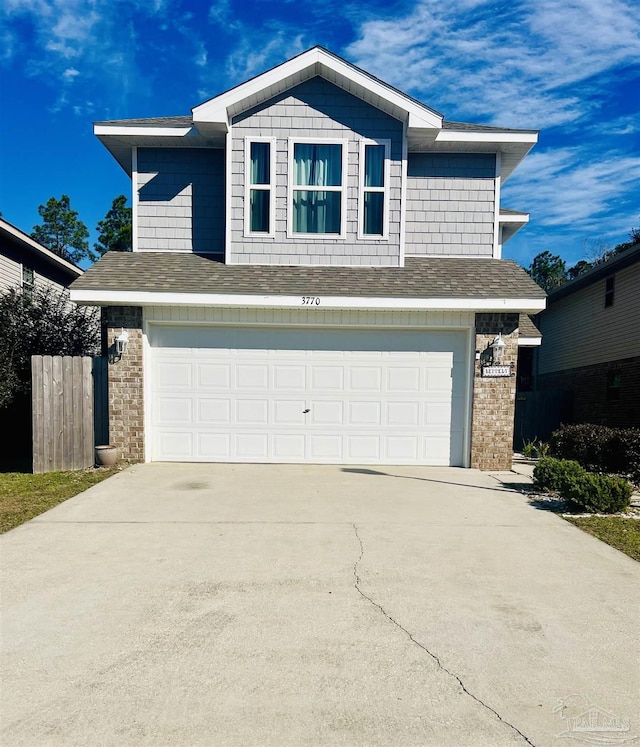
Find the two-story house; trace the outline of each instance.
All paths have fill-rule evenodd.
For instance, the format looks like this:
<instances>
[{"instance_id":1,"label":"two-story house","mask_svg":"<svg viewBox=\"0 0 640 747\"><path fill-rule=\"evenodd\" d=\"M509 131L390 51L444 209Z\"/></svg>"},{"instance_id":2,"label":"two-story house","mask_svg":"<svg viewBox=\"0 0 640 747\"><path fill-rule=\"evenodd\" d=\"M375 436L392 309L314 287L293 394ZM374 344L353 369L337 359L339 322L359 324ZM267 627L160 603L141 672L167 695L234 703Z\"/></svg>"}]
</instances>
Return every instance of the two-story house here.
<instances>
[{"instance_id":1,"label":"two-story house","mask_svg":"<svg viewBox=\"0 0 640 747\"><path fill-rule=\"evenodd\" d=\"M96 123L95 133L133 180L134 252L105 254L71 289L74 301L103 306L107 341L128 337L127 349L109 365L110 437L128 459L141 460L457 465L491 469L510 468L519 313L534 313L544 308L544 294L517 264L501 259L502 245L529 217L500 208L500 187L535 144L538 133L446 121L439 113L318 46L198 106L187 116ZM496 342L497 371L509 375L489 376L483 365Z\"/></svg>"},{"instance_id":2,"label":"two-story house","mask_svg":"<svg viewBox=\"0 0 640 747\"><path fill-rule=\"evenodd\" d=\"M37 288L51 287L59 291L67 288L75 280L82 275L83 270L72 263L60 257L5 220L0 219L0 292L13 288L22 288L28 293Z\"/></svg>"}]
</instances>

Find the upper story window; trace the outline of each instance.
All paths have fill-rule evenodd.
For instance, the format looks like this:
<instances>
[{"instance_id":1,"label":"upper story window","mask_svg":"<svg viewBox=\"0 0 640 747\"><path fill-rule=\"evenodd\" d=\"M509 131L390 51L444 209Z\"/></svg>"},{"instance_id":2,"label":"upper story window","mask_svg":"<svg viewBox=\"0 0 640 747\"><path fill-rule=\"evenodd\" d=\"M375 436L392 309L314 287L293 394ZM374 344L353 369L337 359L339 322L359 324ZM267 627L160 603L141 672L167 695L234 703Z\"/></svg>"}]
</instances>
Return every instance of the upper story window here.
<instances>
[{"instance_id":1,"label":"upper story window","mask_svg":"<svg viewBox=\"0 0 640 747\"><path fill-rule=\"evenodd\" d=\"M245 163L246 167L245 184L245 205L249 206L245 211L245 234L254 234L273 235L274 214L274 194L273 185L275 170L275 140L266 139L249 139L245 141Z\"/></svg>"},{"instance_id":2,"label":"upper story window","mask_svg":"<svg viewBox=\"0 0 640 747\"><path fill-rule=\"evenodd\" d=\"M613 306L614 302L615 282L615 276L611 276L606 278L605 285L605 299L604 304L605 308Z\"/></svg>"},{"instance_id":3,"label":"upper story window","mask_svg":"<svg viewBox=\"0 0 640 747\"><path fill-rule=\"evenodd\" d=\"M22 285L25 297L32 298L34 293L35 285L35 274L33 269L22 265Z\"/></svg>"},{"instance_id":4,"label":"upper story window","mask_svg":"<svg viewBox=\"0 0 640 747\"><path fill-rule=\"evenodd\" d=\"M389 217L388 212L389 154L389 141L382 141L372 142L362 141L360 151L359 237L373 237L386 238L388 234Z\"/></svg>"},{"instance_id":5,"label":"upper story window","mask_svg":"<svg viewBox=\"0 0 640 747\"><path fill-rule=\"evenodd\" d=\"M299 140L290 142L289 175L289 219L290 230L292 234L344 235L344 196L345 172L344 141L313 142Z\"/></svg>"}]
</instances>

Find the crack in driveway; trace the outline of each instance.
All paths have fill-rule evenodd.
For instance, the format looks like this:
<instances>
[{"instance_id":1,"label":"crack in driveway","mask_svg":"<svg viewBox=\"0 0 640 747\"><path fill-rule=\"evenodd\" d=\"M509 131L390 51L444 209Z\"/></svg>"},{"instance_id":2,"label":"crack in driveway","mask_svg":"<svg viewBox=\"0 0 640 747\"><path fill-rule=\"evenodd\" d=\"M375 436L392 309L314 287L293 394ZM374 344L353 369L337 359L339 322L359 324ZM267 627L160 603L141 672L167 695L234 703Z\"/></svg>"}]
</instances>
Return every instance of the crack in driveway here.
<instances>
[{"instance_id":1,"label":"crack in driveway","mask_svg":"<svg viewBox=\"0 0 640 747\"><path fill-rule=\"evenodd\" d=\"M358 567L364 555L364 547L356 523L351 523L360 547L360 554L353 567L353 573L355 581L355 589L363 598L376 608L395 626L401 631L417 646L433 659L439 668L456 681L463 692L496 717L499 721L512 730L524 740L526 744L535 747L534 743L515 726L506 720L494 709L467 689L459 676L445 667L438 656L421 643L377 602L365 593L361 587L361 578L358 574Z\"/></svg>"}]
</instances>

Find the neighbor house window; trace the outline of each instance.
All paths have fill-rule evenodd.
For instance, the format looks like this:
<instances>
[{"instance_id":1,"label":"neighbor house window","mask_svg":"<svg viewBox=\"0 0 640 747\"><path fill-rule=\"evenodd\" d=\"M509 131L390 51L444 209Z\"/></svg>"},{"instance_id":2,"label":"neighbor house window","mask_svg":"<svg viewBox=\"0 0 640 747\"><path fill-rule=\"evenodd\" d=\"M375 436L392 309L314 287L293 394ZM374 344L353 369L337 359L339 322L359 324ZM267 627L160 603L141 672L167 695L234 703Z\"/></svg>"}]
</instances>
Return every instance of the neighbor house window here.
<instances>
[{"instance_id":1,"label":"neighbor house window","mask_svg":"<svg viewBox=\"0 0 640 747\"><path fill-rule=\"evenodd\" d=\"M291 141L290 146L290 201L290 227L293 234L325 234L339 235L343 233L344 164L344 142L311 142Z\"/></svg>"},{"instance_id":2,"label":"neighbor house window","mask_svg":"<svg viewBox=\"0 0 640 747\"><path fill-rule=\"evenodd\" d=\"M273 223L274 189L273 191L275 155L275 141L271 139L253 139L245 141L245 162L246 166L245 183L245 234L250 235L254 234L273 235Z\"/></svg>"},{"instance_id":3,"label":"neighbor house window","mask_svg":"<svg viewBox=\"0 0 640 747\"><path fill-rule=\"evenodd\" d=\"M389 141L370 142L362 141L360 151L359 235L363 237L377 237L382 238L388 236L388 189Z\"/></svg>"},{"instance_id":4,"label":"neighbor house window","mask_svg":"<svg viewBox=\"0 0 640 747\"><path fill-rule=\"evenodd\" d=\"M604 304L605 308L613 306L614 302L615 280L615 275L610 277L606 278L605 285L605 300Z\"/></svg>"},{"instance_id":5,"label":"neighbor house window","mask_svg":"<svg viewBox=\"0 0 640 747\"><path fill-rule=\"evenodd\" d=\"M607 372L607 401L619 401L622 383L621 371L611 370Z\"/></svg>"},{"instance_id":6,"label":"neighbor house window","mask_svg":"<svg viewBox=\"0 0 640 747\"><path fill-rule=\"evenodd\" d=\"M32 298L34 293L35 285L35 277L34 270L23 265L22 268L22 284L24 295L28 298Z\"/></svg>"}]
</instances>

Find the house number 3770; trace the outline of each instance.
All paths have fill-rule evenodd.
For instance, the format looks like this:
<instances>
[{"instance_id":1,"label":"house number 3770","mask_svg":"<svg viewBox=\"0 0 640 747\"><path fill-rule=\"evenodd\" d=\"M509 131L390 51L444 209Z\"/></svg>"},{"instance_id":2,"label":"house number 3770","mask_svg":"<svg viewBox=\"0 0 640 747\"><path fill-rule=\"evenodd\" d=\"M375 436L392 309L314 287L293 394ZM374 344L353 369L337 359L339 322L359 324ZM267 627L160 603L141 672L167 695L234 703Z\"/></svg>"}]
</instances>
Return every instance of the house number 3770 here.
<instances>
[{"instance_id":1,"label":"house number 3770","mask_svg":"<svg viewBox=\"0 0 640 747\"><path fill-rule=\"evenodd\" d=\"M302 305L320 305L320 297L312 296L302 296Z\"/></svg>"}]
</instances>

